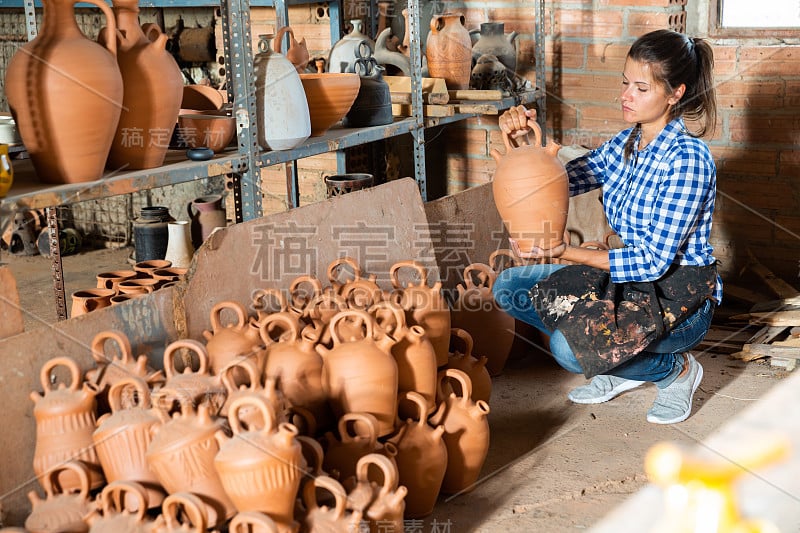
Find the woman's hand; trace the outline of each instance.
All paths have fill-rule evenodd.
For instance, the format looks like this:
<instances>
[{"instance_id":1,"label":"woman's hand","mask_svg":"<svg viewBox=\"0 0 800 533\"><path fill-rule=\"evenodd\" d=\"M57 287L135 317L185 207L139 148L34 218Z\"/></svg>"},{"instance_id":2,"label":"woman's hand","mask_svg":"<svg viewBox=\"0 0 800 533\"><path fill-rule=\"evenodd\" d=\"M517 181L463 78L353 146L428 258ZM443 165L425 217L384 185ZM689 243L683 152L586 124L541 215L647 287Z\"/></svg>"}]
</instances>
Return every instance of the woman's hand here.
<instances>
[{"instance_id":1,"label":"woman's hand","mask_svg":"<svg viewBox=\"0 0 800 533\"><path fill-rule=\"evenodd\" d=\"M561 256L565 252L567 247L566 242L552 248L545 250L535 246L533 246L530 250L524 251L520 249L519 245L515 239L509 238L509 242L512 249L517 256L523 259L535 259L556 258Z\"/></svg>"},{"instance_id":2,"label":"woman's hand","mask_svg":"<svg viewBox=\"0 0 800 533\"><path fill-rule=\"evenodd\" d=\"M522 105L507 109L500 117L498 122L500 129L513 139L517 139L528 135L531 130L528 125L528 120L531 119L535 120L537 115L535 109L527 109Z\"/></svg>"}]
</instances>

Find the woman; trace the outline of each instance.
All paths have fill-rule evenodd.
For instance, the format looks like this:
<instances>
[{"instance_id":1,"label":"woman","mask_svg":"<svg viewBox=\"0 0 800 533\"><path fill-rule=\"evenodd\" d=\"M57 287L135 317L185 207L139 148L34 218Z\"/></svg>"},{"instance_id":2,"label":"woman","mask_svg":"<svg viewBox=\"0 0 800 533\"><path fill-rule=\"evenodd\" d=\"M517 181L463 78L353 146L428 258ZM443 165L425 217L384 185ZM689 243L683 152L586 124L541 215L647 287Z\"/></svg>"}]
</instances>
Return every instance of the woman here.
<instances>
[{"instance_id":1,"label":"woman","mask_svg":"<svg viewBox=\"0 0 800 533\"><path fill-rule=\"evenodd\" d=\"M707 145L697 138L714 130L716 107L712 77L713 53L707 42L668 30L658 30L640 37L630 48L622 75L621 101L623 120L632 125L593 151L566 164L571 196L602 187L604 212L609 223L625 245L620 249L598 250L569 246L557 257L583 266L537 264L506 269L492 287L498 305L516 318L533 325L550 335L550 348L555 359L564 369L592 377L590 382L569 392L570 401L585 404L602 403L646 382L654 382L659 392L646 418L649 422L661 424L679 423L690 416L693 396L702 379L703 368L688 351L702 340L710 326L715 305L721 301L722 286L714 267L716 263L709 241L716 190L716 169ZM604 323L620 329L624 326L644 330L641 324L625 324L624 310L656 309L655 327L647 327L660 335L638 336L641 346L607 344L606 352L573 348L599 340L579 328L596 321L589 301L578 317L576 307L548 312L547 291L562 291L580 272L582 277L600 272L610 283L608 289L635 299L645 293L646 306L617 307ZM528 134L527 122L536 113L519 106L506 111L499 119L500 128L514 140ZM675 285L676 272L682 273L678 316L668 316L655 297L663 291L648 281ZM548 258L549 250L520 250L513 241L512 246L522 258ZM700 127L698 133L688 131L683 118L696 120ZM579 294L566 299L571 302L581 299ZM602 375L589 369L604 368ZM599 361L605 365L591 366Z\"/></svg>"}]
</instances>

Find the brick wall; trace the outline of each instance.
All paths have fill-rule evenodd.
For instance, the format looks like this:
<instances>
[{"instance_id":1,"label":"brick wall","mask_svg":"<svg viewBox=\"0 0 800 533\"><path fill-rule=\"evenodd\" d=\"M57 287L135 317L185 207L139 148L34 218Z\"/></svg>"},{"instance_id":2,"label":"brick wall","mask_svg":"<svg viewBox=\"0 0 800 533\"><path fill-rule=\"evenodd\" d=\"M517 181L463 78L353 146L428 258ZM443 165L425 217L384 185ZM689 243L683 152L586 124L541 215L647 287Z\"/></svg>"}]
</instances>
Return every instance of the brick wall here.
<instances>
[{"instance_id":1,"label":"brick wall","mask_svg":"<svg viewBox=\"0 0 800 533\"><path fill-rule=\"evenodd\" d=\"M800 46L776 42L763 45L754 40L712 41L720 112L716 134L708 140L718 167L718 199L712 239L725 279L735 279L746 262L748 248L775 273L799 288L798 263L800 255L800 159ZM633 39L645 32L664 27L681 28L687 18L682 2L665 0L605 0L601 2L577 1L547 2L546 16L547 110L548 133L561 143L594 147L627 125L620 120L618 94L625 55ZM448 191L452 193L491 180L494 164L488 152L493 147L503 148L495 117L482 117L448 127ZM532 40L519 43L526 62L532 55ZM528 17L505 15L532 23ZM503 13L514 12L510 6Z\"/></svg>"}]
</instances>

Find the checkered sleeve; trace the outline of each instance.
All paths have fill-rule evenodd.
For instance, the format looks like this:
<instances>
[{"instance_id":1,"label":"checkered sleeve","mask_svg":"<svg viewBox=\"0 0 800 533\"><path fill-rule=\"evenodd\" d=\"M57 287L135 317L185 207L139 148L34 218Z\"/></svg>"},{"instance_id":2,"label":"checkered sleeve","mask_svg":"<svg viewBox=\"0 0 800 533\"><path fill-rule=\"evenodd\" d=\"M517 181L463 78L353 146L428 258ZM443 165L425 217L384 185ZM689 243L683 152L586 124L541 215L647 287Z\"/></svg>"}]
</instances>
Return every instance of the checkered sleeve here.
<instances>
[{"instance_id":1,"label":"checkered sleeve","mask_svg":"<svg viewBox=\"0 0 800 533\"><path fill-rule=\"evenodd\" d=\"M645 163L651 167L640 170L656 180L652 190L637 197L635 212L649 214L647 219L638 221L637 237L624 248L609 251L610 268L613 282L657 280L677 258L682 264L697 264L698 258L690 257L693 242L707 239L710 230L715 190L715 166L710 153L702 142L684 135L662 158Z\"/></svg>"},{"instance_id":2,"label":"checkered sleeve","mask_svg":"<svg viewBox=\"0 0 800 533\"><path fill-rule=\"evenodd\" d=\"M602 186L606 175L611 169L616 152L620 151L630 130L626 130L600 146L570 161L565 165L569 179L569 196L576 196L590 191Z\"/></svg>"}]
</instances>

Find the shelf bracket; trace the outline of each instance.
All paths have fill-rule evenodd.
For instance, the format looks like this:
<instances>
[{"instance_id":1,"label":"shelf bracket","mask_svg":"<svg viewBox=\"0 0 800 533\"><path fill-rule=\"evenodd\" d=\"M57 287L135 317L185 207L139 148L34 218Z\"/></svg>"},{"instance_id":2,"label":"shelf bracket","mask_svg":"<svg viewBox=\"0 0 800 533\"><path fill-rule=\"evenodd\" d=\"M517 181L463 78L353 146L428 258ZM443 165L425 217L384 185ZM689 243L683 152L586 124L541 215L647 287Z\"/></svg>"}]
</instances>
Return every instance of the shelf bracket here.
<instances>
[{"instance_id":1,"label":"shelf bracket","mask_svg":"<svg viewBox=\"0 0 800 533\"><path fill-rule=\"evenodd\" d=\"M48 230L49 250L51 261L52 276L56 303L57 320L67 320L67 313L65 289L64 284L63 270L57 213L58 206L56 206L46 208L46 218Z\"/></svg>"}]
</instances>

